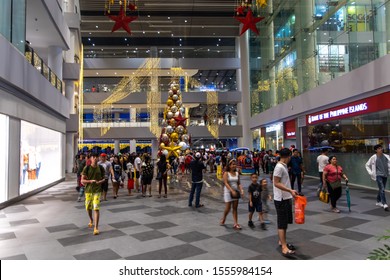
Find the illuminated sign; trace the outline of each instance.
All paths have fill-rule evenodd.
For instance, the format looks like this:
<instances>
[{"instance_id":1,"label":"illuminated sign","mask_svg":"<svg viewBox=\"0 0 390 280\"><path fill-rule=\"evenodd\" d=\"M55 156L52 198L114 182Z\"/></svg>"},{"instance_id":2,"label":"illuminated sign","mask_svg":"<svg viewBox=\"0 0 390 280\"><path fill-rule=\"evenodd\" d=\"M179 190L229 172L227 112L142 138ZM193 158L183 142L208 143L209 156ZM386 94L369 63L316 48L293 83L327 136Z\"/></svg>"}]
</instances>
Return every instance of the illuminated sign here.
<instances>
[{"instance_id":1,"label":"illuminated sign","mask_svg":"<svg viewBox=\"0 0 390 280\"><path fill-rule=\"evenodd\" d=\"M266 127L266 133L271 132L277 131L280 130L281 126L281 123L277 123L279 124L276 124Z\"/></svg>"},{"instance_id":2,"label":"illuminated sign","mask_svg":"<svg viewBox=\"0 0 390 280\"><path fill-rule=\"evenodd\" d=\"M296 137L296 123L295 119L293 120L291 120L284 123L285 138L288 139L295 139Z\"/></svg>"},{"instance_id":3,"label":"illuminated sign","mask_svg":"<svg viewBox=\"0 0 390 280\"><path fill-rule=\"evenodd\" d=\"M332 108L322 111L307 115L306 118L308 124L313 124L340 119L356 116L369 113L376 112L387 109L390 109L390 91L382 94L370 97L343 105Z\"/></svg>"}]
</instances>

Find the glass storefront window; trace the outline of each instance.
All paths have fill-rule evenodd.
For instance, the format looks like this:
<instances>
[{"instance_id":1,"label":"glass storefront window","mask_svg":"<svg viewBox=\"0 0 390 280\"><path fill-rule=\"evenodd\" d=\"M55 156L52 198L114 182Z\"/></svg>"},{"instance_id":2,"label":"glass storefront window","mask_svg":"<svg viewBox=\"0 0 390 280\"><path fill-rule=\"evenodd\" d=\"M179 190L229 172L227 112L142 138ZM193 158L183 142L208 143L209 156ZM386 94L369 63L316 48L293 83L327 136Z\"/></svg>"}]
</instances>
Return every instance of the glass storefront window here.
<instances>
[{"instance_id":1,"label":"glass storefront window","mask_svg":"<svg viewBox=\"0 0 390 280\"><path fill-rule=\"evenodd\" d=\"M7 192L8 180L7 176L8 172L8 130L9 132L8 123L8 117L4 115L0 114L0 129L3 133L0 134L0 147L2 147L2 152L0 158L0 203L4 202L7 198Z\"/></svg>"},{"instance_id":2,"label":"glass storefront window","mask_svg":"<svg viewBox=\"0 0 390 280\"><path fill-rule=\"evenodd\" d=\"M23 194L61 179L62 161L61 149L62 133L23 121L21 121L21 151L20 194Z\"/></svg>"},{"instance_id":3,"label":"glass storefront window","mask_svg":"<svg viewBox=\"0 0 390 280\"><path fill-rule=\"evenodd\" d=\"M283 131L283 123L279 122L281 123L276 123L270 126L266 126L265 149L267 150L271 150L275 151L280 149L283 145L284 140Z\"/></svg>"},{"instance_id":4,"label":"glass storefront window","mask_svg":"<svg viewBox=\"0 0 390 280\"><path fill-rule=\"evenodd\" d=\"M255 37L251 37L249 41L251 94L251 116L262 112L332 80L381 57L388 54L390 49L390 39L389 34L390 2L381 0L361 1L350 1L345 5L337 5L341 1L330 1L316 0L314 1L296 1L290 6L285 5L284 7L275 6L271 12L275 13L273 22L268 24L262 32L274 36L268 40L259 40Z\"/></svg>"},{"instance_id":5,"label":"glass storefront window","mask_svg":"<svg viewBox=\"0 0 390 280\"><path fill-rule=\"evenodd\" d=\"M305 127L302 130L302 138L304 150L304 163L306 167L306 171L311 175L318 176L318 172L316 158L320 153L321 147L329 147L330 151L330 155L336 155L339 163L344 169L352 183L369 186L372 184L371 180L366 171L365 164L369 158L374 152L373 147L377 144L382 144L387 154L389 150L390 128L388 125L390 121L390 110L386 110L380 112L339 120L319 124Z\"/></svg>"}]
</instances>

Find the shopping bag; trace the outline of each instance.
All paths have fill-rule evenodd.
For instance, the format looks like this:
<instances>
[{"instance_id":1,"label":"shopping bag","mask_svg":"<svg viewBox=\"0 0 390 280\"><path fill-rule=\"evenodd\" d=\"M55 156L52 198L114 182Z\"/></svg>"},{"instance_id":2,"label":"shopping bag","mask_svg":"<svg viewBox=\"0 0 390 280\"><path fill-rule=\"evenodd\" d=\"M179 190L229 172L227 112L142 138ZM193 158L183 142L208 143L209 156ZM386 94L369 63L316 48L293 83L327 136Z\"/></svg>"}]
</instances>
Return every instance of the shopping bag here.
<instances>
[{"instance_id":1,"label":"shopping bag","mask_svg":"<svg viewBox=\"0 0 390 280\"><path fill-rule=\"evenodd\" d=\"M319 197L319 199L320 201L325 203L328 204L329 202L329 196L328 192L324 189L320 192Z\"/></svg>"},{"instance_id":2,"label":"shopping bag","mask_svg":"<svg viewBox=\"0 0 390 280\"><path fill-rule=\"evenodd\" d=\"M305 208L307 204L307 200L305 196L296 196L295 199L295 223L298 224L304 224L305 222Z\"/></svg>"}]
</instances>

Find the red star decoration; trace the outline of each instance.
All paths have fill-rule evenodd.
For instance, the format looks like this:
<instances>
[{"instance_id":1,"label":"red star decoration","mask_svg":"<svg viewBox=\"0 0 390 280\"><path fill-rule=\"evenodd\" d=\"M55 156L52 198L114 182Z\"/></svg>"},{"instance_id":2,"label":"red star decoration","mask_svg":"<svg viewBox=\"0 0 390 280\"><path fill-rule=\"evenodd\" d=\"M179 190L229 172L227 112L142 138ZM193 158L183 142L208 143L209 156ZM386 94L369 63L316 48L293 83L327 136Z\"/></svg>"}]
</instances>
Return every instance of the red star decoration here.
<instances>
[{"instance_id":1,"label":"red star decoration","mask_svg":"<svg viewBox=\"0 0 390 280\"><path fill-rule=\"evenodd\" d=\"M125 14L123 9L123 5L122 5L119 12L118 16L114 16L110 15L108 16L111 20L115 21L115 24L112 29L112 32L114 32L119 29L122 28L128 33L131 34L131 30L129 26L130 23L138 18L138 17L129 16L129 17Z\"/></svg>"},{"instance_id":2,"label":"red star decoration","mask_svg":"<svg viewBox=\"0 0 390 280\"><path fill-rule=\"evenodd\" d=\"M174 118L176 122L176 126L182 125L185 129L186 125L185 122L187 119L188 118L183 118L181 114L181 112L178 117L174 117Z\"/></svg>"},{"instance_id":3,"label":"red star decoration","mask_svg":"<svg viewBox=\"0 0 390 280\"><path fill-rule=\"evenodd\" d=\"M250 29L259 36L259 32L256 26L257 23L264 19L264 17L253 17L253 14L251 9L248 9L248 11L245 17L234 17L242 23L244 24L241 31L240 36L244 33L249 29Z\"/></svg>"}]
</instances>

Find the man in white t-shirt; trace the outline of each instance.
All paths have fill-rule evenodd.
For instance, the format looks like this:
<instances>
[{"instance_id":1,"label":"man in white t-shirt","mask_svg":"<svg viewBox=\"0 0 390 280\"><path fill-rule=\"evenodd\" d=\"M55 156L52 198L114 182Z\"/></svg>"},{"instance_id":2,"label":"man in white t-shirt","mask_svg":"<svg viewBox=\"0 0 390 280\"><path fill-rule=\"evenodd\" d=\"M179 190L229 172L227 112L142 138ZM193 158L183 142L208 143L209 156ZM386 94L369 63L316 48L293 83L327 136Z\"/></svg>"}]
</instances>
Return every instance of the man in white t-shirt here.
<instances>
[{"instance_id":1,"label":"man in white t-shirt","mask_svg":"<svg viewBox=\"0 0 390 280\"><path fill-rule=\"evenodd\" d=\"M135 182L136 190L139 192L141 192L139 179L141 174L142 168L142 161L139 154L137 154L137 156L134 161L134 166L136 173L136 178L134 178Z\"/></svg>"},{"instance_id":2,"label":"man in white t-shirt","mask_svg":"<svg viewBox=\"0 0 390 280\"><path fill-rule=\"evenodd\" d=\"M320 182L321 188L323 183L322 177L323 175L323 170L328 163L329 159L328 154L328 149L326 149L324 148L321 153L317 158L318 169L319 173Z\"/></svg>"},{"instance_id":3,"label":"man in white t-shirt","mask_svg":"<svg viewBox=\"0 0 390 280\"><path fill-rule=\"evenodd\" d=\"M287 165L291 158L292 153L288 148L284 148L280 150L280 161L277 163L273 172L273 184L274 202L277 214L277 224L278 228L279 244L282 248L281 248L283 256L289 257L295 253L295 247L291 244L287 243L286 238L286 233L288 224L292 224L293 219L292 216L292 198L298 195L298 192L292 189L291 188L290 178Z\"/></svg>"}]
</instances>

